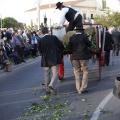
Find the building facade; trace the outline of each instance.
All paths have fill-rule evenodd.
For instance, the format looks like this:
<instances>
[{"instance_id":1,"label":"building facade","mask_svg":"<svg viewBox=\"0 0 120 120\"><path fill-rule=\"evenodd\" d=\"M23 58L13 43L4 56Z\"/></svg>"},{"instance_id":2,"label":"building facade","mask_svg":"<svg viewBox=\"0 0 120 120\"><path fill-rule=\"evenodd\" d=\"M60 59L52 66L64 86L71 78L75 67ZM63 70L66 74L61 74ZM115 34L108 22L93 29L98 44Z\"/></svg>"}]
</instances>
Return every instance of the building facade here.
<instances>
[{"instance_id":1,"label":"building facade","mask_svg":"<svg viewBox=\"0 0 120 120\"><path fill-rule=\"evenodd\" d=\"M62 3L66 6L67 6L71 7L75 9L83 16L83 20L86 22L90 22L94 23L93 19L95 15L102 14L103 14L100 10L100 9L104 9L108 8L114 11L119 11L120 13L120 0L72 0L74 1L69 1ZM56 8L56 3L51 3L53 4L48 3L50 4L40 5L40 24L43 23L44 25L45 15L47 19L47 25L49 26L53 26L53 24L55 24L59 23L60 13L61 12L57 9ZM37 25L38 22L37 7L30 9L26 11L25 12L27 19L26 24L29 25Z\"/></svg>"}]
</instances>

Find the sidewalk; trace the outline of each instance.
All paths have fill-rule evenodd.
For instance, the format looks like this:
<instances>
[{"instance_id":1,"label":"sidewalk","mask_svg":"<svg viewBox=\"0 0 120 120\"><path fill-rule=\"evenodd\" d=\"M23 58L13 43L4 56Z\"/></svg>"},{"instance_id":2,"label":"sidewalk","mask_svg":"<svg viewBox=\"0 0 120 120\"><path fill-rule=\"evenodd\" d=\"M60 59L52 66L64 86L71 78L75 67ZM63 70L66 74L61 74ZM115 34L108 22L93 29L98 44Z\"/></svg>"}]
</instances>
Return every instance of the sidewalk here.
<instances>
[{"instance_id":1,"label":"sidewalk","mask_svg":"<svg viewBox=\"0 0 120 120\"><path fill-rule=\"evenodd\" d=\"M30 58L26 59L26 62L23 62L17 65L15 65L13 64L11 68L13 69L18 67L23 66L26 64L33 62L41 58L40 57L39 55L38 57L34 58ZM4 73L5 72L3 68L2 71L0 68L0 74Z\"/></svg>"}]
</instances>

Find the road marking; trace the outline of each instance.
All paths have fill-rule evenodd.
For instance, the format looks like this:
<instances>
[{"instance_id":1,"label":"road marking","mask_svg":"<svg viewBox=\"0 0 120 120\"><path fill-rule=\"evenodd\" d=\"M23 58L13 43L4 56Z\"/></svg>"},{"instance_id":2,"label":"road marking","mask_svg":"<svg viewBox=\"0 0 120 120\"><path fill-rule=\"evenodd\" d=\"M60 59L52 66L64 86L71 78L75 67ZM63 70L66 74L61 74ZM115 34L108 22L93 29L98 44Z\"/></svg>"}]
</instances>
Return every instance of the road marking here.
<instances>
[{"instance_id":1,"label":"road marking","mask_svg":"<svg viewBox=\"0 0 120 120\"><path fill-rule=\"evenodd\" d=\"M40 100L40 98L35 98L37 99L32 99L24 100L13 102L0 104L0 107L6 105L10 105L23 103L28 102L32 102Z\"/></svg>"},{"instance_id":2,"label":"road marking","mask_svg":"<svg viewBox=\"0 0 120 120\"><path fill-rule=\"evenodd\" d=\"M3 96L17 94L27 92L33 92L31 91L41 90L43 88L37 87L32 87L34 88L29 88L16 90L8 91L4 92L0 92L0 96Z\"/></svg>"},{"instance_id":3,"label":"road marking","mask_svg":"<svg viewBox=\"0 0 120 120\"><path fill-rule=\"evenodd\" d=\"M92 118L89 120L97 120L100 114L100 109L104 109L105 106L112 97L113 95L113 91L109 93L103 100L96 109L93 115L92 114Z\"/></svg>"}]
</instances>

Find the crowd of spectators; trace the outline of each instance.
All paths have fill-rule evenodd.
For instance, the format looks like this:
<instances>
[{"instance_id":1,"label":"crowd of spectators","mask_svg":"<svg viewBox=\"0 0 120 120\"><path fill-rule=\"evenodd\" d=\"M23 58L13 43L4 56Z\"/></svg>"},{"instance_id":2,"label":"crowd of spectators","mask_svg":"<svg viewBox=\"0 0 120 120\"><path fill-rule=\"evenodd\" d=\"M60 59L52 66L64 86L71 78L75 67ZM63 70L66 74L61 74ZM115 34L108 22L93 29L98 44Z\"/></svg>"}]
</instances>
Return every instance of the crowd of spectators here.
<instances>
[{"instance_id":1,"label":"crowd of spectators","mask_svg":"<svg viewBox=\"0 0 120 120\"><path fill-rule=\"evenodd\" d=\"M38 44L39 40L43 37L41 30L23 30L25 31L21 30L16 30L14 31L10 29L5 29L7 30L0 30L0 69L5 69L6 72L10 72L11 70L11 63L15 65L19 64L23 62L26 62L26 58L27 59L32 57L35 58L39 56L38 48Z\"/></svg>"}]
</instances>

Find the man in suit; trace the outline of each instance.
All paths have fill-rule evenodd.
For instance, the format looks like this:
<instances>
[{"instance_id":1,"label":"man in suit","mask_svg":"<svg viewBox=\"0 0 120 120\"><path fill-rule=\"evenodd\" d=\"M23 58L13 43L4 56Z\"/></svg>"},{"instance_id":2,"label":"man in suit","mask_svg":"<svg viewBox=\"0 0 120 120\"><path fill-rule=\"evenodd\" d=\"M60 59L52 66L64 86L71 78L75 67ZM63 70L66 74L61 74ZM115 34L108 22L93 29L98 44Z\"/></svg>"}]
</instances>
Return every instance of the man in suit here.
<instances>
[{"instance_id":1,"label":"man in suit","mask_svg":"<svg viewBox=\"0 0 120 120\"><path fill-rule=\"evenodd\" d=\"M61 41L60 40L59 41L57 37L53 35L49 35L49 32L47 27L43 27L42 29L42 33L44 34L43 38L40 39L39 44L39 49L41 56L41 67L44 67L45 80L45 84L46 92L49 93L53 94L57 94L55 90L56 84L57 84L58 76L58 65L62 62L60 52L63 52L61 51L65 48L64 47ZM53 74L52 77L51 79L50 77L50 73L51 69Z\"/></svg>"},{"instance_id":2,"label":"man in suit","mask_svg":"<svg viewBox=\"0 0 120 120\"><path fill-rule=\"evenodd\" d=\"M73 59L74 73L75 77L76 85L77 92L81 94L81 93L85 93L89 91L87 91L88 79L88 61L91 57L90 53L88 49L88 47L91 47L92 46L91 39L90 37L88 40L88 38L84 33L83 31L85 30L81 27L77 27L75 28L76 34L71 37L69 42L70 50L72 50L72 54L70 58L72 61ZM82 68L83 74L82 81L81 83L80 74Z\"/></svg>"},{"instance_id":3,"label":"man in suit","mask_svg":"<svg viewBox=\"0 0 120 120\"><path fill-rule=\"evenodd\" d=\"M119 54L119 50L120 38L120 33L117 28L114 28L113 32L112 33L112 37L114 41L114 45L115 43L114 48L114 49L116 52L116 56L120 55Z\"/></svg>"},{"instance_id":4,"label":"man in suit","mask_svg":"<svg viewBox=\"0 0 120 120\"><path fill-rule=\"evenodd\" d=\"M110 58L110 50L114 49L113 48L114 42L111 35L108 31L108 28L106 27L105 41L104 52L105 50L105 65L108 66L109 66ZM102 35L103 37L103 32Z\"/></svg>"},{"instance_id":5,"label":"man in suit","mask_svg":"<svg viewBox=\"0 0 120 120\"><path fill-rule=\"evenodd\" d=\"M82 19L82 15L78 12L72 8L68 7L63 5L63 2L58 2L56 5L56 9L62 10L61 11L61 13L60 22L58 26L61 27L63 27L63 25L65 21L65 18L69 23L69 24L66 31L68 32L69 31L75 30L74 29L76 26L83 27Z\"/></svg>"},{"instance_id":6,"label":"man in suit","mask_svg":"<svg viewBox=\"0 0 120 120\"><path fill-rule=\"evenodd\" d=\"M10 40L12 40L12 34L10 29L7 29L5 33L4 37L6 37L8 42L10 43Z\"/></svg>"}]
</instances>

